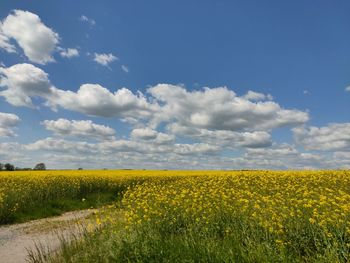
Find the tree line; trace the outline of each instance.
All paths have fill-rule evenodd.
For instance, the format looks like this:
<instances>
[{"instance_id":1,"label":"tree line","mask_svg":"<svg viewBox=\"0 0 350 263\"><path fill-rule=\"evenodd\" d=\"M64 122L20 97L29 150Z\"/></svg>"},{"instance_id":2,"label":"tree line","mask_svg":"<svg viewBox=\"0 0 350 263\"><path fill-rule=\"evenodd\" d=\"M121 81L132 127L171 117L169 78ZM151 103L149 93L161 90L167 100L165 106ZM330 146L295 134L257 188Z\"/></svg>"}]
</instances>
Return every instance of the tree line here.
<instances>
[{"instance_id":1,"label":"tree line","mask_svg":"<svg viewBox=\"0 0 350 263\"><path fill-rule=\"evenodd\" d=\"M4 163L6 164L0 163L0 171L12 171L29 170L46 170L46 165L44 163L40 163L36 164L34 168L23 168L15 167L13 164L9 163Z\"/></svg>"}]
</instances>

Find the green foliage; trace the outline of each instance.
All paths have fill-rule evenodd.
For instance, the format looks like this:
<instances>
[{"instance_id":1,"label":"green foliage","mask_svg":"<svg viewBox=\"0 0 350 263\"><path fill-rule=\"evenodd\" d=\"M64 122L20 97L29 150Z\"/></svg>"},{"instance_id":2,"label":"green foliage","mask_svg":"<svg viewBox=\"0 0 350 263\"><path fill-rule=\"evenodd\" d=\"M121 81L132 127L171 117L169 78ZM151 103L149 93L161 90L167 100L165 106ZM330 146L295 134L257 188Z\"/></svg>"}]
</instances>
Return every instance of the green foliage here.
<instances>
[{"instance_id":1,"label":"green foliage","mask_svg":"<svg viewBox=\"0 0 350 263\"><path fill-rule=\"evenodd\" d=\"M225 220L218 222L223 229L211 226L209 230L199 231L194 225L188 225L180 231L174 230L165 233L162 228L155 224L148 225L144 224L131 229L125 229L126 225L119 213L113 223L108 223L101 229L92 233L86 233L82 239L77 239L74 243L64 242L62 251L57 255L49 256L49 262L54 263L72 262L70 263L97 262L196 262L286 262L348 262L339 251L340 240L334 240L333 246L326 246L321 250L310 249L309 241L301 243L299 235L294 239L290 239L290 246L281 246L276 243L276 238L257 225L250 223L249 219ZM232 234L226 236L221 230L228 227L233 230ZM309 226L300 224L298 228L309 228ZM37 255L34 262L41 262ZM309 232L308 240L315 232ZM306 253L299 253L302 251L309 251Z\"/></svg>"},{"instance_id":2,"label":"green foliage","mask_svg":"<svg viewBox=\"0 0 350 263\"><path fill-rule=\"evenodd\" d=\"M42 170L40 171L46 170L46 165L43 163L39 163L35 165L37 166L34 167L34 170Z\"/></svg>"},{"instance_id":3,"label":"green foliage","mask_svg":"<svg viewBox=\"0 0 350 263\"><path fill-rule=\"evenodd\" d=\"M10 173L2 172L0 175L0 224L7 224L61 214L63 212L78 209L82 209L92 207L109 202L116 198L132 184L136 182L138 178L125 178L116 176L96 177L95 175L83 174L56 173L50 174L46 172L22 172ZM85 202L81 202L84 198Z\"/></svg>"},{"instance_id":4,"label":"green foliage","mask_svg":"<svg viewBox=\"0 0 350 263\"><path fill-rule=\"evenodd\" d=\"M14 165L10 164L11 163L6 163L4 166L5 170L8 171L14 171L15 169Z\"/></svg>"},{"instance_id":5,"label":"green foliage","mask_svg":"<svg viewBox=\"0 0 350 263\"><path fill-rule=\"evenodd\" d=\"M93 208L97 208L102 206L113 202L117 200L116 192L97 192L95 193L89 193L83 198L76 199L66 198L58 199L49 201L40 206L37 206L24 208L13 214L7 218L7 223L20 223L32 220L54 216L58 216L65 212L69 211L87 209Z\"/></svg>"}]
</instances>

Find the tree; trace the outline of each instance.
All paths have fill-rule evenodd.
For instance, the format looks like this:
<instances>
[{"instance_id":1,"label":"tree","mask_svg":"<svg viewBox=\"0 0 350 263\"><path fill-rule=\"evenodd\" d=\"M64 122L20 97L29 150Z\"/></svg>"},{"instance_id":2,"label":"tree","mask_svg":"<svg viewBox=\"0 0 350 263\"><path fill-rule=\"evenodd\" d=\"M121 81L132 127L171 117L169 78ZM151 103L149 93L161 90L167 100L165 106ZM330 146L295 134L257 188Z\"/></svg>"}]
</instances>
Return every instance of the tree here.
<instances>
[{"instance_id":1,"label":"tree","mask_svg":"<svg viewBox=\"0 0 350 263\"><path fill-rule=\"evenodd\" d=\"M0 165L0 171L4 169L4 166L1 162Z\"/></svg>"},{"instance_id":2,"label":"tree","mask_svg":"<svg viewBox=\"0 0 350 263\"><path fill-rule=\"evenodd\" d=\"M46 167L44 163L40 163L36 164L36 166L34 168L34 170L46 170Z\"/></svg>"},{"instance_id":3,"label":"tree","mask_svg":"<svg viewBox=\"0 0 350 263\"><path fill-rule=\"evenodd\" d=\"M6 171L14 171L15 168L14 165L10 164L11 163L6 163L4 166Z\"/></svg>"}]
</instances>

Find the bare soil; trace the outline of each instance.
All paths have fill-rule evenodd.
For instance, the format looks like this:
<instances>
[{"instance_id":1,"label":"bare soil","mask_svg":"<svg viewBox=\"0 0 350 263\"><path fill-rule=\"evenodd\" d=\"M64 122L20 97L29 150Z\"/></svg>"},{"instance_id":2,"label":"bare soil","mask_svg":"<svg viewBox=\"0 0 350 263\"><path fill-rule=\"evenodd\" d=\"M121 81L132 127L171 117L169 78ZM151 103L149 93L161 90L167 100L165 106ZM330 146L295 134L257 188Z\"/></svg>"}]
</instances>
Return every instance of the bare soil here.
<instances>
[{"instance_id":1,"label":"bare soil","mask_svg":"<svg viewBox=\"0 0 350 263\"><path fill-rule=\"evenodd\" d=\"M60 216L36 220L24 223L5 226L0 226L0 262L5 263L17 263L28 262L28 251L35 251L37 247L45 248L46 251L55 251L61 246L60 237L63 237L67 240L71 239L74 235L76 236L81 229L89 223L88 217L97 211L93 209L68 212Z\"/></svg>"}]
</instances>

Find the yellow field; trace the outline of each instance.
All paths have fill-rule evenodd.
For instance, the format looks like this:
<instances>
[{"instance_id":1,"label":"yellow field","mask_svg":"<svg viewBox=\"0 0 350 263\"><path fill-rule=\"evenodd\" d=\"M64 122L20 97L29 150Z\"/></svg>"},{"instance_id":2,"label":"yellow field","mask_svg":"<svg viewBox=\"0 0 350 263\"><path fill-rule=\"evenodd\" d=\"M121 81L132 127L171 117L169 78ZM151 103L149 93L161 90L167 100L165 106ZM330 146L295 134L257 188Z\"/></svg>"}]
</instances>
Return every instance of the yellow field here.
<instances>
[{"instance_id":1,"label":"yellow field","mask_svg":"<svg viewBox=\"0 0 350 263\"><path fill-rule=\"evenodd\" d=\"M49 171L37 172L0 173L0 210L3 215L14 213L28 202L34 203L47 199L82 196L97 189L104 191L112 189L123 195L121 205L124 219L121 227L119 219L114 217L113 206L110 213L104 214L97 220L104 223L104 241L99 241L102 247L105 242L119 245L113 253L126 260L133 260L150 256L155 259L158 251L167 251L163 256L170 260L179 256L180 250L185 260L190 261L200 253L207 262L211 258L218 262L229 262L231 258L244 261L253 261L260 257L265 257L267 263L276 260L281 262L296 261L334 261L345 262L350 260L350 171L184 171ZM102 257L93 253L90 246L87 252L90 256ZM125 245L128 249L128 254L124 250Z\"/></svg>"},{"instance_id":2,"label":"yellow field","mask_svg":"<svg viewBox=\"0 0 350 263\"><path fill-rule=\"evenodd\" d=\"M141 224L145 222L151 222L159 225L166 221L170 226L182 220L204 229L208 229L207 225L215 224L225 217L245 217L277 236L276 242L283 244L288 241L285 236L286 227L292 223L306 222L320 227L328 237L332 237L334 230L343 231L345 235L350 235L350 172L340 171L323 171L318 172L226 172L204 173L200 176L192 176L179 179L170 183L165 181L161 183L151 181L141 184L130 190L124 195L123 203L127 208L127 219L130 224ZM231 231L228 227L224 231L228 236Z\"/></svg>"}]
</instances>

